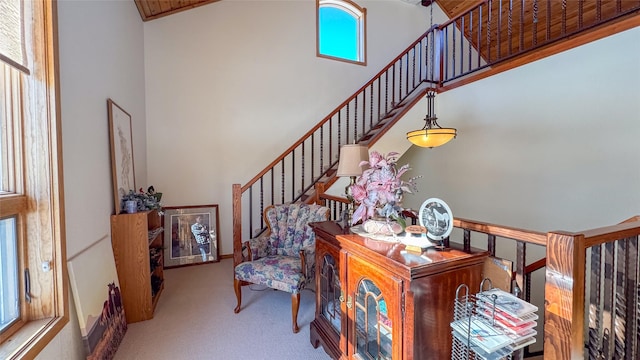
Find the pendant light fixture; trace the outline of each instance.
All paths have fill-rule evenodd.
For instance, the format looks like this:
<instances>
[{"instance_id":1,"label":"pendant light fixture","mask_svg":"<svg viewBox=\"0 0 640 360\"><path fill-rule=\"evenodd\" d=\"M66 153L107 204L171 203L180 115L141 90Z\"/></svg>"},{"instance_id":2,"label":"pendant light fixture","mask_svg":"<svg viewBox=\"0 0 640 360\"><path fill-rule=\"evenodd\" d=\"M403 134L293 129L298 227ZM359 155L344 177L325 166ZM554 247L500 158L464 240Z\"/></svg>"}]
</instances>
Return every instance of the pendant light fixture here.
<instances>
[{"instance_id":1,"label":"pendant light fixture","mask_svg":"<svg viewBox=\"0 0 640 360\"><path fill-rule=\"evenodd\" d=\"M407 133L407 139L412 143L418 146L433 148L445 144L457 136L457 130L453 128L442 128L438 125L435 110L434 102L436 92L434 88L429 88L426 95L427 101L427 113L425 119L425 125L422 129L412 131ZM437 30L433 25L433 2L429 3L430 13L430 32L427 36L428 47L430 51L429 60L428 73L430 72L429 79L435 79L434 72L435 61L434 52L436 41L436 34Z\"/></svg>"},{"instance_id":2,"label":"pendant light fixture","mask_svg":"<svg viewBox=\"0 0 640 360\"><path fill-rule=\"evenodd\" d=\"M407 133L407 139L412 143L418 146L433 148L444 144L456 137L458 131L454 128L442 128L437 122L434 106L435 92L433 89L429 89L426 96L427 100L427 113L425 119L425 126L421 129L412 131Z\"/></svg>"}]
</instances>

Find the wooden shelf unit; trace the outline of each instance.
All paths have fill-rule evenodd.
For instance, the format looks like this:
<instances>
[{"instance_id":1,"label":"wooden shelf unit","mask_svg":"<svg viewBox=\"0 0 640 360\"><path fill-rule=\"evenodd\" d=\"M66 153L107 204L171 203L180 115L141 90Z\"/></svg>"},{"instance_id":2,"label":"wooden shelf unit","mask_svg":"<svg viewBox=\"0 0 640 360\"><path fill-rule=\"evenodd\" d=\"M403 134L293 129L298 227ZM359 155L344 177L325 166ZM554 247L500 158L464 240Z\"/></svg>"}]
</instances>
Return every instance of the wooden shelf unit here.
<instances>
[{"instance_id":1,"label":"wooden shelf unit","mask_svg":"<svg viewBox=\"0 0 640 360\"><path fill-rule=\"evenodd\" d=\"M122 299L124 306L127 323L139 322L153 318L153 314L160 295L164 287L163 260L163 243L161 219L156 209L132 214L125 214L111 215L111 240L118 276Z\"/></svg>"},{"instance_id":2,"label":"wooden shelf unit","mask_svg":"<svg viewBox=\"0 0 640 360\"><path fill-rule=\"evenodd\" d=\"M483 264L489 252L477 251L468 253L456 248L450 248L445 251L430 249L418 254L405 251L405 245L369 239L349 233L334 222L310 223L316 234L316 315L310 326L310 341L314 347L321 345L333 359L361 359L365 358L430 360L450 358L452 340L450 324L453 318L452 304L455 298L456 287L462 282L476 288L480 285ZM370 331L378 336L367 337Z\"/></svg>"}]
</instances>

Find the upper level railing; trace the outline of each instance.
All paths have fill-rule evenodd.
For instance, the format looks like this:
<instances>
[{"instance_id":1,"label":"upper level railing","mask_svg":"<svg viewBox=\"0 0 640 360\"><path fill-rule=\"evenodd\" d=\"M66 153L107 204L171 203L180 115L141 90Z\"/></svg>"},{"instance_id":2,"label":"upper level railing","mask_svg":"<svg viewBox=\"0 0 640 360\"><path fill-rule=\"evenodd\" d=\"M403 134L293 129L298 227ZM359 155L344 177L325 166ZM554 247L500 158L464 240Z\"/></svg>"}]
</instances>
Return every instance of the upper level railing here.
<instances>
[{"instance_id":1,"label":"upper level railing","mask_svg":"<svg viewBox=\"0 0 640 360\"><path fill-rule=\"evenodd\" d=\"M439 43L438 48L443 50L436 56L440 86L463 78L479 71L491 68L525 54L541 49L559 41L569 39L575 36L633 15L640 11L640 0L577 0L573 1L559 0L488 0L479 3L461 15L440 26Z\"/></svg>"},{"instance_id":2,"label":"upper level railing","mask_svg":"<svg viewBox=\"0 0 640 360\"><path fill-rule=\"evenodd\" d=\"M315 184L319 182L332 183L337 165L340 146L354 142L372 145L425 93L427 87L437 87L439 92L505 69L506 65L514 63L522 64L537 58L523 59L533 52L540 53L542 49L561 40L576 45L579 38L595 38L592 34L606 24L625 24L597 34L602 37L640 24L640 0L621 1L585 0L488 0L478 4L459 16L440 26L435 26L424 34L375 76L244 185L233 184L233 234L234 254L240 254L242 240L257 236L266 227L261 214L266 206L277 203L307 201L313 194Z\"/></svg>"}]
</instances>

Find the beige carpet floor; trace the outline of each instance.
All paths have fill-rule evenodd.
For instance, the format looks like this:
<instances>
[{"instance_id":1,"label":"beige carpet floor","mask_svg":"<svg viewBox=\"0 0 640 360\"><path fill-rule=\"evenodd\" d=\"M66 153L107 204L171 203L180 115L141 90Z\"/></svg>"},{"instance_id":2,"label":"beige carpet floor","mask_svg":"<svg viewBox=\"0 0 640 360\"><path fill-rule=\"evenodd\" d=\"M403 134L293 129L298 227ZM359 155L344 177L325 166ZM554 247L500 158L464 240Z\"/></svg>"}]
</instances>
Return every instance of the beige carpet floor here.
<instances>
[{"instance_id":1,"label":"beige carpet floor","mask_svg":"<svg viewBox=\"0 0 640 360\"><path fill-rule=\"evenodd\" d=\"M330 359L321 346L314 350L309 341L309 326L314 316L315 307L314 294L310 289L302 291L298 321L301 331L294 335L291 330L291 307L290 294L269 289L243 287L243 307L239 314L232 313L236 303L233 287L233 265L231 259L225 259L220 262L165 270L165 288L159 300L153 319L141 322L130 324L114 360L147 359L222 359L226 360L267 359L290 360L307 359Z\"/></svg>"}]
</instances>

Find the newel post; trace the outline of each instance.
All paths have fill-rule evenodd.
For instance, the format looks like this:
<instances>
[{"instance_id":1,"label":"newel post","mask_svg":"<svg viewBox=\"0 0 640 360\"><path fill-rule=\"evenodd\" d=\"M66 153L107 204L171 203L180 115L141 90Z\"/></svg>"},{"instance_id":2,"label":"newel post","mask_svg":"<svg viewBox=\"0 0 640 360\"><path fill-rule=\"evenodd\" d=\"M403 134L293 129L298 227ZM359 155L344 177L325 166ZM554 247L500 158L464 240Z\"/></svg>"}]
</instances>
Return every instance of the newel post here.
<instances>
[{"instance_id":1,"label":"newel post","mask_svg":"<svg viewBox=\"0 0 640 360\"><path fill-rule=\"evenodd\" d=\"M546 257L545 305L544 314L545 318L544 333L544 358L557 360L584 359L584 335L585 273L586 255L584 235L571 233L549 232L547 236Z\"/></svg>"},{"instance_id":2,"label":"newel post","mask_svg":"<svg viewBox=\"0 0 640 360\"><path fill-rule=\"evenodd\" d=\"M242 217L241 204L242 192L240 184L233 184L232 193L232 209L233 213L232 217L233 237L233 251L234 267L242 262Z\"/></svg>"},{"instance_id":3,"label":"newel post","mask_svg":"<svg viewBox=\"0 0 640 360\"><path fill-rule=\"evenodd\" d=\"M326 191L324 182L317 182L315 185L314 203L318 205L324 205L324 203L322 199L321 200L321 195Z\"/></svg>"}]
</instances>

